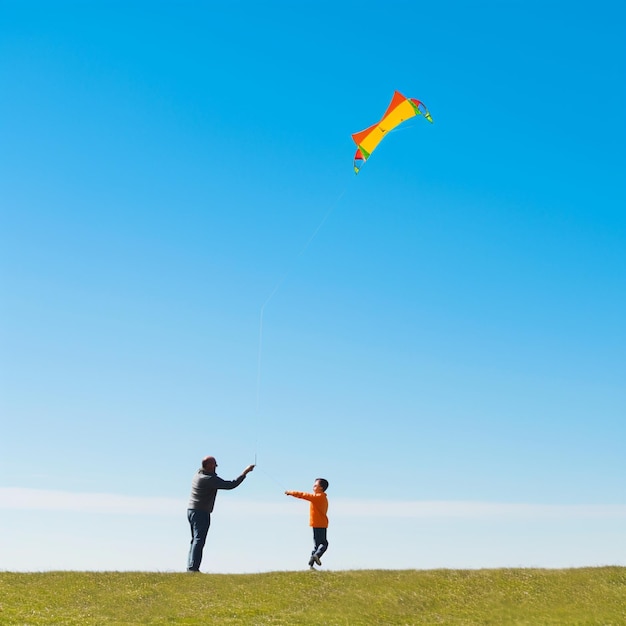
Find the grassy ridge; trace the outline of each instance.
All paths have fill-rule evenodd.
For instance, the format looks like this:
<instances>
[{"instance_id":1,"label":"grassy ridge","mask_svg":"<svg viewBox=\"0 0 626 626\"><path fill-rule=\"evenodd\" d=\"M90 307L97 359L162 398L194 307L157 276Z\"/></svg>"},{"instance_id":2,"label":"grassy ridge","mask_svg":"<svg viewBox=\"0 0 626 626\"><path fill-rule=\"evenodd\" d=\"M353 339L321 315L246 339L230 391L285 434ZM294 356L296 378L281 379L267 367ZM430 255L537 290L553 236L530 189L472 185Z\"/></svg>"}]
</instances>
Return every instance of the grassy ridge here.
<instances>
[{"instance_id":1,"label":"grassy ridge","mask_svg":"<svg viewBox=\"0 0 626 626\"><path fill-rule=\"evenodd\" d=\"M518 569L476 570L302 572L284 572L242 575L223 575L105 572L101 573L71 572L23 573L0 572L0 625L102 625L151 624L342 625L357 626L437 624L472 625L626 625L626 567L604 567L560 570Z\"/></svg>"}]
</instances>

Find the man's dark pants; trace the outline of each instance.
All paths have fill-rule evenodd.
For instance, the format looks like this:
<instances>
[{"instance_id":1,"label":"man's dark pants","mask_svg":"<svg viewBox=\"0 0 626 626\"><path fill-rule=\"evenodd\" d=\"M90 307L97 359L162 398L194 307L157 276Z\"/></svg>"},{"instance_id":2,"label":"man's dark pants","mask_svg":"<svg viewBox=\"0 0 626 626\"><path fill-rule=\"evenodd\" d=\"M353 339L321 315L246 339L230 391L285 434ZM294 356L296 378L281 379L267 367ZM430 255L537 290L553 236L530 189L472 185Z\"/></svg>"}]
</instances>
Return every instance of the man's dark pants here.
<instances>
[{"instance_id":1,"label":"man's dark pants","mask_svg":"<svg viewBox=\"0 0 626 626\"><path fill-rule=\"evenodd\" d=\"M194 572L199 571L202 558L203 550L210 525L210 514L205 511L193 509L187 509L187 515L191 531L191 543L188 557L187 570Z\"/></svg>"}]
</instances>

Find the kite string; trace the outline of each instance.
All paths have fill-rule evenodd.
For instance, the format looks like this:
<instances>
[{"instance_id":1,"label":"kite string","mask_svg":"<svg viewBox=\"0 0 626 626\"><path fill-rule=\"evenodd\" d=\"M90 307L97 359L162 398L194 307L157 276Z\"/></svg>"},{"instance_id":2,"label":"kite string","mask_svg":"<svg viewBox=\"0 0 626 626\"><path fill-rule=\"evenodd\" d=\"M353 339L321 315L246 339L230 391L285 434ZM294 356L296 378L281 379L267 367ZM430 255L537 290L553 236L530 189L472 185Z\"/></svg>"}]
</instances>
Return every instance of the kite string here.
<instances>
[{"instance_id":1,"label":"kite string","mask_svg":"<svg viewBox=\"0 0 626 626\"><path fill-rule=\"evenodd\" d=\"M279 281L276 284L262 305L260 310L259 321L259 330L257 364L256 399L256 408L255 413L256 417L255 432L255 454L254 452L255 465L257 464L258 452L260 412L260 398L263 344L263 333L264 313L266 307L292 272L298 259L302 256L317 236L345 194L347 188L344 188L331 205L322 219L306 242L295 257L290 266Z\"/></svg>"},{"instance_id":2,"label":"kite string","mask_svg":"<svg viewBox=\"0 0 626 626\"><path fill-rule=\"evenodd\" d=\"M261 466L261 470L265 475L267 477L276 485L280 488L282 492L286 491L288 489L284 485L270 474L262 467Z\"/></svg>"}]
</instances>

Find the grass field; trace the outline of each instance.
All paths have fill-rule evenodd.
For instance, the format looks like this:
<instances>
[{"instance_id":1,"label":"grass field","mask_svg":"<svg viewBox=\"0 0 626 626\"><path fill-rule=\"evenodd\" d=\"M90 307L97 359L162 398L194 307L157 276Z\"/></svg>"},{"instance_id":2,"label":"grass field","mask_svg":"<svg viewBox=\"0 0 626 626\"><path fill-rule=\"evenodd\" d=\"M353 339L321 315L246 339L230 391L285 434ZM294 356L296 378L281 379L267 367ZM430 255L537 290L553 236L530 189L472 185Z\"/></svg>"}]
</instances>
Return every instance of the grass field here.
<instances>
[{"instance_id":1,"label":"grass field","mask_svg":"<svg viewBox=\"0 0 626 626\"><path fill-rule=\"evenodd\" d=\"M0 624L41 625L207 624L292 625L411 625L418 624L491 625L626 625L626 567L602 567L559 570L522 569L403 571L287 572L235 575L108 572L97 573L79 572L16 573L0 572Z\"/></svg>"}]
</instances>

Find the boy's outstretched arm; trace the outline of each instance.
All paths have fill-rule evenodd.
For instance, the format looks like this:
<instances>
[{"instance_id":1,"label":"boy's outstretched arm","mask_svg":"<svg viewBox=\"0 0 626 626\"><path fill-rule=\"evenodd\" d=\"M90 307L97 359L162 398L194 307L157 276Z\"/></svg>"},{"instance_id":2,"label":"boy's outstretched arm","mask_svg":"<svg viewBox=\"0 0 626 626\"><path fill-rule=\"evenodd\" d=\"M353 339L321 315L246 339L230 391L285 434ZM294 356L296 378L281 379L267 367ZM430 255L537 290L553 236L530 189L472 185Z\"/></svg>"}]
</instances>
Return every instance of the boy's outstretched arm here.
<instances>
[{"instance_id":1,"label":"boy's outstretched arm","mask_svg":"<svg viewBox=\"0 0 626 626\"><path fill-rule=\"evenodd\" d=\"M315 494L305 492L288 490L284 492L287 495L302 499L308 500L311 501L315 496Z\"/></svg>"}]
</instances>

